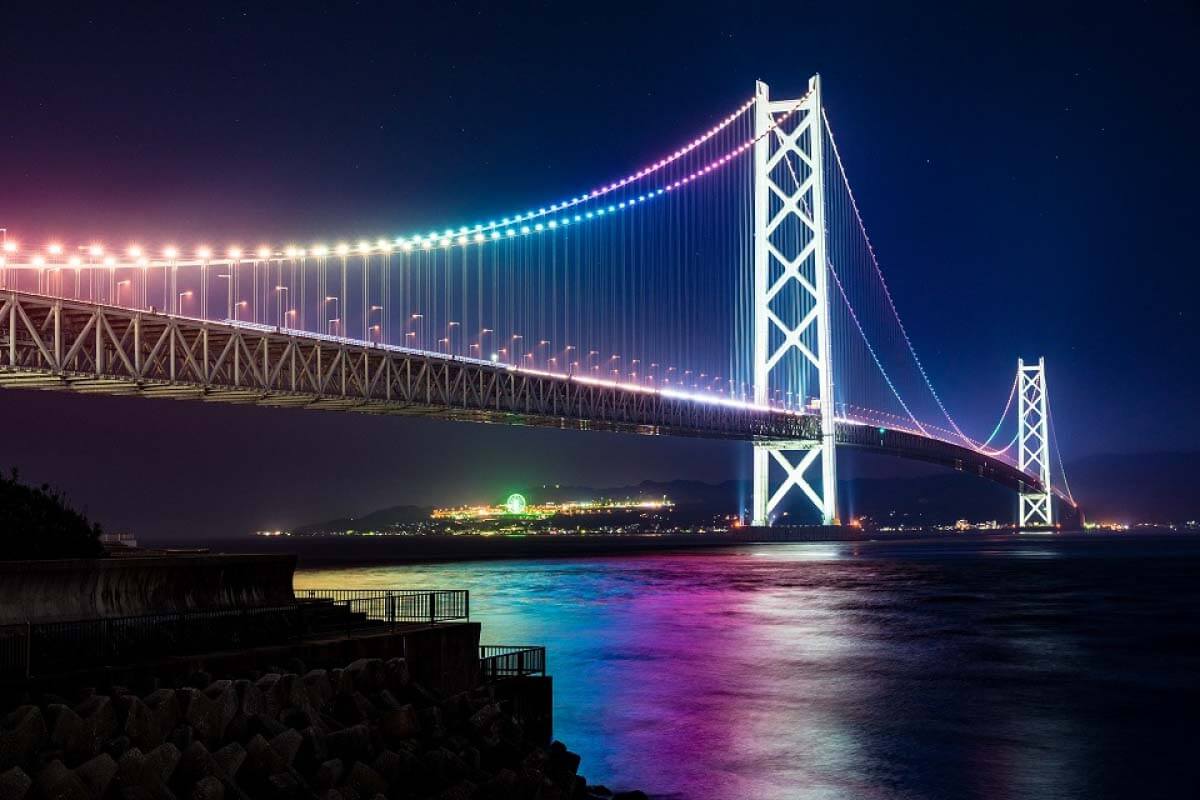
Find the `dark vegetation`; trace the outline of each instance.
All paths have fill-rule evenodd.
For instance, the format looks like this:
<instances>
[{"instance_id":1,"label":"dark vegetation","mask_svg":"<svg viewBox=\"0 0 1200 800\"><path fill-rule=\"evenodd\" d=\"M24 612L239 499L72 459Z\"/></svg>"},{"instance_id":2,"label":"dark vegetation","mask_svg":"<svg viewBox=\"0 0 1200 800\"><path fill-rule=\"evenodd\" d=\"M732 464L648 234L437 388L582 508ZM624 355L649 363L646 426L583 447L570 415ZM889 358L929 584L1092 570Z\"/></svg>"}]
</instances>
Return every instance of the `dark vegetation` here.
<instances>
[{"instance_id":1,"label":"dark vegetation","mask_svg":"<svg viewBox=\"0 0 1200 800\"><path fill-rule=\"evenodd\" d=\"M0 475L0 540L4 541L0 553L0 560L74 558L94 558L103 556L105 551L99 540L101 528L69 505L64 495L46 485L31 487L20 483L18 472L14 469L9 477Z\"/></svg>"}]
</instances>

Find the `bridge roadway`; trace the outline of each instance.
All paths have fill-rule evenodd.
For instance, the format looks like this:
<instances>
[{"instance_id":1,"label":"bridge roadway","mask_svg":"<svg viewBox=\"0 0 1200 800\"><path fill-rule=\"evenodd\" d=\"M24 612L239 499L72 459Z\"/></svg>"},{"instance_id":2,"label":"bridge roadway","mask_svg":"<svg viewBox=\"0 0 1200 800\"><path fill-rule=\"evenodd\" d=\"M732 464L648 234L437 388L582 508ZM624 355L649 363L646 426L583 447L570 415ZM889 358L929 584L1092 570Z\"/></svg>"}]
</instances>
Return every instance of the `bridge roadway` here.
<instances>
[{"instance_id":1,"label":"bridge roadway","mask_svg":"<svg viewBox=\"0 0 1200 800\"><path fill-rule=\"evenodd\" d=\"M423 415L442 419L765 442L797 446L820 439L820 421L816 416L690 394L517 368L508 365L240 322L217 322L2 289L0 293L0 387L65 390L95 394L128 395L389 414ZM1016 488L1037 489L1037 479L1002 461L961 446L899 430L867 426L846 421L837 423L837 443L950 466Z\"/></svg>"}]
</instances>

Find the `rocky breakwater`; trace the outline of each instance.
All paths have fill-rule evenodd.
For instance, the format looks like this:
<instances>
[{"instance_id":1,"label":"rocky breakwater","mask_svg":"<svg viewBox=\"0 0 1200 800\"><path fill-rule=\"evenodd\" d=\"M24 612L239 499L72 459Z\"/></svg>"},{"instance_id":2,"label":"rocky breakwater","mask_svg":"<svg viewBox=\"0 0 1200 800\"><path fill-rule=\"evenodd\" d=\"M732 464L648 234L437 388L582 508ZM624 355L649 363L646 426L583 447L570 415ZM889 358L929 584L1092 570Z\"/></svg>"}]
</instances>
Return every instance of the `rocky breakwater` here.
<instances>
[{"instance_id":1,"label":"rocky breakwater","mask_svg":"<svg viewBox=\"0 0 1200 800\"><path fill-rule=\"evenodd\" d=\"M359 659L343 669L307 669L295 659L285 669L221 680L199 672L174 687L147 686L143 695L121 687L78 691L73 699L52 695L30 696L0 718L0 800L240 800L251 797L278 800L480 799L581 800L615 797L601 786L589 787L578 771L581 759L556 741L547 747L528 736L520 718L489 684L450 697L427 691L411 679L405 659ZM631 791L614 796L633 800L646 795Z\"/></svg>"}]
</instances>

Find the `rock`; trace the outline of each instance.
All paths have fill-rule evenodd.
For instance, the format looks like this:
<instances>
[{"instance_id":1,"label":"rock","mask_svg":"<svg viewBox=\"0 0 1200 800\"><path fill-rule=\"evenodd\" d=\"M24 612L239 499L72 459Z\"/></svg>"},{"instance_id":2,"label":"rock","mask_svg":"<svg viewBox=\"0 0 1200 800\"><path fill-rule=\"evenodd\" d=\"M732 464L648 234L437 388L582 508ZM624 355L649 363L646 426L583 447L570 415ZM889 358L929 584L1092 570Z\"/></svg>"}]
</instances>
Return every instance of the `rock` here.
<instances>
[{"instance_id":1,"label":"rock","mask_svg":"<svg viewBox=\"0 0 1200 800\"><path fill-rule=\"evenodd\" d=\"M0 771L23 764L38 750L46 744L48 737L48 730L42 713L38 707L33 705L22 705L7 715L0 722Z\"/></svg>"},{"instance_id":2,"label":"rock","mask_svg":"<svg viewBox=\"0 0 1200 800\"><path fill-rule=\"evenodd\" d=\"M181 753L173 744L164 743L145 755L142 771L143 784L148 788L166 784L170 779L181 758Z\"/></svg>"},{"instance_id":3,"label":"rock","mask_svg":"<svg viewBox=\"0 0 1200 800\"><path fill-rule=\"evenodd\" d=\"M257 734L262 736L268 740L278 735L287 729L283 724L268 716L264 713L253 717L247 720L246 732L249 738Z\"/></svg>"},{"instance_id":4,"label":"rock","mask_svg":"<svg viewBox=\"0 0 1200 800\"><path fill-rule=\"evenodd\" d=\"M418 715L425 736L432 739L439 739L445 736L445 728L441 711L436 705L419 710Z\"/></svg>"},{"instance_id":5,"label":"rock","mask_svg":"<svg viewBox=\"0 0 1200 800\"><path fill-rule=\"evenodd\" d=\"M182 752L188 749L193 742L193 729L188 725L184 724L176 727L168 737L168 741L176 747Z\"/></svg>"},{"instance_id":6,"label":"rock","mask_svg":"<svg viewBox=\"0 0 1200 800\"><path fill-rule=\"evenodd\" d=\"M162 743L165 737L165 732L161 730L158 720L155 715L143 701L135 696L126 697L127 708L124 731L133 746L144 751L152 749Z\"/></svg>"},{"instance_id":7,"label":"rock","mask_svg":"<svg viewBox=\"0 0 1200 800\"><path fill-rule=\"evenodd\" d=\"M372 764L373 769L381 775L388 784L394 786L406 781L419 764L416 756L406 750L398 751L382 750Z\"/></svg>"},{"instance_id":8,"label":"rock","mask_svg":"<svg viewBox=\"0 0 1200 800\"><path fill-rule=\"evenodd\" d=\"M222 731L220 707L203 692L194 688L185 688L177 691L176 696L184 721L191 726L195 737L210 743L218 741Z\"/></svg>"},{"instance_id":9,"label":"rock","mask_svg":"<svg viewBox=\"0 0 1200 800\"><path fill-rule=\"evenodd\" d=\"M346 779L346 784L355 789L361 797L372 797L376 794L385 793L388 787L386 782L380 774L360 760L353 765Z\"/></svg>"},{"instance_id":10,"label":"rock","mask_svg":"<svg viewBox=\"0 0 1200 800\"><path fill-rule=\"evenodd\" d=\"M276 672L268 672L257 679L254 683L255 688L262 694L264 700L280 677L280 673Z\"/></svg>"},{"instance_id":11,"label":"rock","mask_svg":"<svg viewBox=\"0 0 1200 800\"><path fill-rule=\"evenodd\" d=\"M282 758L286 765L291 765L295 758L303 742L303 735L294 729L288 729L271 739L269 744Z\"/></svg>"},{"instance_id":12,"label":"rock","mask_svg":"<svg viewBox=\"0 0 1200 800\"><path fill-rule=\"evenodd\" d=\"M328 749L325 734L318 728L311 726L301 732L302 740L300 748L295 757L295 763L298 769L309 771L314 767L328 760Z\"/></svg>"},{"instance_id":13,"label":"rock","mask_svg":"<svg viewBox=\"0 0 1200 800\"><path fill-rule=\"evenodd\" d=\"M202 742L194 741L182 753L173 778L177 783L184 786L193 784L212 772L214 765L211 754Z\"/></svg>"},{"instance_id":14,"label":"rock","mask_svg":"<svg viewBox=\"0 0 1200 800\"><path fill-rule=\"evenodd\" d=\"M383 665L384 677L391 691L398 692L405 690L412 679L408 673L408 662L400 658L389 658Z\"/></svg>"},{"instance_id":15,"label":"rock","mask_svg":"<svg viewBox=\"0 0 1200 800\"><path fill-rule=\"evenodd\" d=\"M181 713L178 698L175 692L170 689L159 689L149 694L144 698L143 702L150 711L158 726L159 731L164 739L174 731L180 723Z\"/></svg>"},{"instance_id":16,"label":"rock","mask_svg":"<svg viewBox=\"0 0 1200 800\"><path fill-rule=\"evenodd\" d=\"M256 735L246 744L246 764L244 769L254 776L264 780L286 769L287 764L281 755L275 751L267 740L260 735Z\"/></svg>"},{"instance_id":17,"label":"rock","mask_svg":"<svg viewBox=\"0 0 1200 800\"><path fill-rule=\"evenodd\" d=\"M342 694L347 694L354 691L354 684L353 677L349 671L335 668L329 671L329 675L335 695Z\"/></svg>"},{"instance_id":18,"label":"rock","mask_svg":"<svg viewBox=\"0 0 1200 800\"><path fill-rule=\"evenodd\" d=\"M234 688L237 694L240 712L248 717L265 712L266 708L265 701L261 690L254 684L247 680L239 680L234 682Z\"/></svg>"},{"instance_id":19,"label":"rock","mask_svg":"<svg viewBox=\"0 0 1200 800\"><path fill-rule=\"evenodd\" d=\"M384 689L368 697L370 702L379 713L383 713L400 708L402 704L397 700L390 690Z\"/></svg>"},{"instance_id":20,"label":"rock","mask_svg":"<svg viewBox=\"0 0 1200 800\"><path fill-rule=\"evenodd\" d=\"M386 675L382 659L376 658L363 658L353 662L345 669L351 676L355 688L363 692L374 692L386 687Z\"/></svg>"},{"instance_id":21,"label":"rock","mask_svg":"<svg viewBox=\"0 0 1200 800\"><path fill-rule=\"evenodd\" d=\"M359 724L330 733L325 737L329 753L333 755L347 760L367 758L373 750L371 734L367 726Z\"/></svg>"},{"instance_id":22,"label":"rock","mask_svg":"<svg viewBox=\"0 0 1200 800\"><path fill-rule=\"evenodd\" d=\"M388 739L408 739L420 735L421 725L415 710L411 705L406 705L386 713L379 720L379 727L382 734Z\"/></svg>"},{"instance_id":23,"label":"rock","mask_svg":"<svg viewBox=\"0 0 1200 800\"><path fill-rule=\"evenodd\" d=\"M205 776L195 783L189 795L189 800L223 800L224 796L224 787L220 780L212 776Z\"/></svg>"},{"instance_id":24,"label":"rock","mask_svg":"<svg viewBox=\"0 0 1200 800\"><path fill-rule=\"evenodd\" d=\"M85 722L74 710L64 705L57 705L48 706L48 712L55 718L50 738L51 746L62 750L66 756L67 764L77 764L91 757L95 752L95 743Z\"/></svg>"},{"instance_id":25,"label":"rock","mask_svg":"<svg viewBox=\"0 0 1200 800\"><path fill-rule=\"evenodd\" d=\"M116 760L119 760L131 746L131 742L127 736L123 735L112 738L103 744L102 749Z\"/></svg>"},{"instance_id":26,"label":"rock","mask_svg":"<svg viewBox=\"0 0 1200 800\"><path fill-rule=\"evenodd\" d=\"M588 794L602 798L611 798L613 793L606 786L597 784L598 785L589 785L586 787Z\"/></svg>"},{"instance_id":27,"label":"rock","mask_svg":"<svg viewBox=\"0 0 1200 800\"><path fill-rule=\"evenodd\" d=\"M204 693L212 699L216 699L219 695L233 686L233 681L228 679L218 679L213 681L204 688Z\"/></svg>"},{"instance_id":28,"label":"rock","mask_svg":"<svg viewBox=\"0 0 1200 800\"><path fill-rule=\"evenodd\" d=\"M91 800L91 795L81 779L60 760L55 759L45 766L35 780L37 792L48 800Z\"/></svg>"},{"instance_id":29,"label":"rock","mask_svg":"<svg viewBox=\"0 0 1200 800\"><path fill-rule=\"evenodd\" d=\"M234 778L238 773L247 757L247 751L239 744L235 742L227 745L212 753L212 761L221 774L230 779Z\"/></svg>"},{"instance_id":30,"label":"rock","mask_svg":"<svg viewBox=\"0 0 1200 800\"><path fill-rule=\"evenodd\" d=\"M92 800L101 800L115 776L117 771L117 763L108 753L102 753L83 763L74 770L75 774L83 784Z\"/></svg>"},{"instance_id":31,"label":"rock","mask_svg":"<svg viewBox=\"0 0 1200 800\"><path fill-rule=\"evenodd\" d=\"M566 749L565 745L558 741L553 741L550 747L548 763L548 770L558 776L573 776L577 773L581 760L580 756Z\"/></svg>"},{"instance_id":32,"label":"rock","mask_svg":"<svg viewBox=\"0 0 1200 800\"><path fill-rule=\"evenodd\" d=\"M282 800L286 800L297 797L301 788L300 784L294 776L287 772L282 772L269 776L266 782L270 796Z\"/></svg>"},{"instance_id":33,"label":"rock","mask_svg":"<svg viewBox=\"0 0 1200 800\"><path fill-rule=\"evenodd\" d=\"M117 773L115 778L118 789L122 789L140 786L145 761L145 757L141 750L136 747L131 747L123 754L117 762Z\"/></svg>"},{"instance_id":34,"label":"rock","mask_svg":"<svg viewBox=\"0 0 1200 800\"><path fill-rule=\"evenodd\" d=\"M280 718L280 722L284 727L298 730L302 730L314 724L315 720L308 710L298 707L292 707L282 712Z\"/></svg>"},{"instance_id":35,"label":"rock","mask_svg":"<svg viewBox=\"0 0 1200 800\"><path fill-rule=\"evenodd\" d=\"M240 709L240 704L237 691L230 680L215 681L205 691L205 696L212 701L214 720L217 727L216 736L223 736L226 729Z\"/></svg>"},{"instance_id":36,"label":"rock","mask_svg":"<svg viewBox=\"0 0 1200 800\"><path fill-rule=\"evenodd\" d=\"M32 779L19 767L13 767L0 774L0 800L23 800L27 795L33 783Z\"/></svg>"},{"instance_id":37,"label":"rock","mask_svg":"<svg viewBox=\"0 0 1200 800\"><path fill-rule=\"evenodd\" d=\"M470 717L468 721L470 726L481 734L487 734L493 732L498 721L501 715L501 709L498 703L493 703L485 705L481 708Z\"/></svg>"},{"instance_id":38,"label":"rock","mask_svg":"<svg viewBox=\"0 0 1200 800\"><path fill-rule=\"evenodd\" d=\"M613 796L613 800L649 800L648 796L643 792L639 790L617 792Z\"/></svg>"},{"instance_id":39,"label":"rock","mask_svg":"<svg viewBox=\"0 0 1200 800\"><path fill-rule=\"evenodd\" d=\"M93 751L100 749L103 743L115 735L117 730L115 711L111 699L106 695L93 694L76 706L75 711L84 721L89 734L93 740Z\"/></svg>"},{"instance_id":40,"label":"rock","mask_svg":"<svg viewBox=\"0 0 1200 800\"><path fill-rule=\"evenodd\" d=\"M344 762L340 759L330 759L320 764L315 773L314 779L318 788L323 791L327 790L338 784L341 780L344 770Z\"/></svg>"},{"instance_id":41,"label":"rock","mask_svg":"<svg viewBox=\"0 0 1200 800\"><path fill-rule=\"evenodd\" d=\"M460 780L449 788L442 792L439 796L439 800L471 800L477 788L476 784L464 778Z\"/></svg>"},{"instance_id":42,"label":"rock","mask_svg":"<svg viewBox=\"0 0 1200 800\"><path fill-rule=\"evenodd\" d=\"M264 695L266 703L266 714L274 719L278 719L284 710L293 707L305 708L309 706L307 691L301 679L295 674L289 673L277 676L275 680L270 682L268 689L264 690ZM258 684L261 688L263 681Z\"/></svg>"},{"instance_id":43,"label":"rock","mask_svg":"<svg viewBox=\"0 0 1200 800\"><path fill-rule=\"evenodd\" d=\"M326 669L315 669L305 674L302 679L308 698L309 703L315 707L323 707L331 701L334 695L333 687Z\"/></svg>"}]
</instances>

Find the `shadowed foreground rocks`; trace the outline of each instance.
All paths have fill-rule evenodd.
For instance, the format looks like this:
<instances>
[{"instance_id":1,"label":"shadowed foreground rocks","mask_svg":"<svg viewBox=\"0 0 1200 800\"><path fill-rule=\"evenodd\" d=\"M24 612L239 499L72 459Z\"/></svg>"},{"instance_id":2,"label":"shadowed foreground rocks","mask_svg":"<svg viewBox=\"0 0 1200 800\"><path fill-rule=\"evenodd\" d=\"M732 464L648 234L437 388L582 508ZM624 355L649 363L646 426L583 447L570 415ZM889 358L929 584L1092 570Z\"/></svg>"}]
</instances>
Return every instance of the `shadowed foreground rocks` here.
<instances>
[{"instance_id":1,"label":"shadowed foreground rocks","mask_svg":"<svg viewBox=\"0 0 1200 800\"><path fill-rule=\"evenodd\" d=\"M519 716L486 685L453 696L438 696L412 681L405 659L361 659L342 669L307 669L295 659L284 669L227 680L197 673L177 687L151 687L145 695L112 686L106 694L87 689L72 699L45 694L5 712L0 720L0 800L239 800L246 798L277 800L400 800L434 798L438 800L573 800L645 798L641 791L614 794L599 786L589 787L578 773L580 758L556 741L547 748L529 738Z\"/></svg>"}]
</instances>

